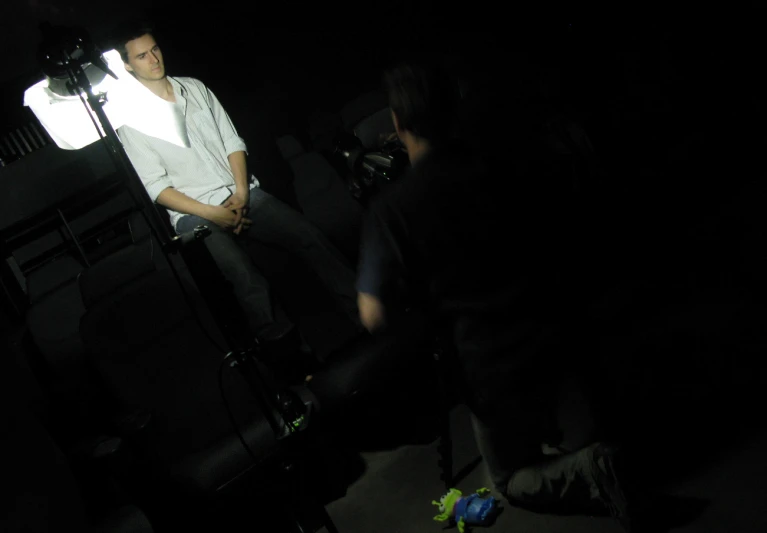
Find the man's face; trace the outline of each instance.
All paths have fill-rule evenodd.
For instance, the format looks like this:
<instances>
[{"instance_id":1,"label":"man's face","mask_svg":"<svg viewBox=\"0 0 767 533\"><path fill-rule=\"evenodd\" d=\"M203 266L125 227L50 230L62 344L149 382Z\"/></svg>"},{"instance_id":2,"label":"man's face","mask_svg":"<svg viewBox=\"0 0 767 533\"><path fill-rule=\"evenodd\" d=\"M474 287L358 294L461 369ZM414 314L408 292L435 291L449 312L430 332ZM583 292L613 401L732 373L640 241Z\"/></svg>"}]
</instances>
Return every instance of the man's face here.
<instances>
[{"instance_id":1,"label":"man's face","mask_svg":"<svg viewBox=\"0 0 767 533\"><path fill-rule=\"evenodd\" d=\"M165 78L165 68L162 54L159 47L152 36L148 34L126 43L126 50L129 60L125 65L126 70L135 74L139 81L157 81Z\"/></svg>"}]
</instances>

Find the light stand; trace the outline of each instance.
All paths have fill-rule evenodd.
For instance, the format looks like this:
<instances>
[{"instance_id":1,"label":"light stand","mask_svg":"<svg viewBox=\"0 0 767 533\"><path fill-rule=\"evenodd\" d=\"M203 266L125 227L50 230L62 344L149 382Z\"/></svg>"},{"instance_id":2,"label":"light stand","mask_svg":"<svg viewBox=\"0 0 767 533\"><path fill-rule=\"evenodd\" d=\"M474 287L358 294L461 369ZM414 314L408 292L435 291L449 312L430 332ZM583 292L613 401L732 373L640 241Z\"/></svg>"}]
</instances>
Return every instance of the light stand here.
<instances>
[{"instance_id":1,"label":"light stand","mask_svg":"<svg viewBox=\"0 0 767 533\"><path fill-rule=\"evenodd\" d=\"M103 108L107 100L105 96L96 94L83 66L87 61L89 69L95 67L116 78L101 58L101 54L83 32L79 34L44 24L41 28L44 35L41 61L48 66L58 67L59 73L65 72L68 79L67 88L71 94L86 95L83 103L110 155L124 179L125 184L147 223L152 235L158 242L177 280L181 284L180 278L168 254L180 253L226 341L231 352L227 356L231 366L238 369L250 387L278 442L291 449L299 434L306 433L314 402L299 398L298 394L289 390L278 390L260 370L257 356L259 348L256 337L241 333L247 330L229 285L224 279L203 241L212 232L207 226L199 226L187 234L173 235L159 213L125 152L121 142ZM330 533L337 533L336 527L321 505L322 522ZM293 464L286 464L285 469L289 474L302 475ZM308 531L297 518L296 526L300 532ZM240 434L245 449L252 456L252 452Z\"/></svg>"}]
</instances>

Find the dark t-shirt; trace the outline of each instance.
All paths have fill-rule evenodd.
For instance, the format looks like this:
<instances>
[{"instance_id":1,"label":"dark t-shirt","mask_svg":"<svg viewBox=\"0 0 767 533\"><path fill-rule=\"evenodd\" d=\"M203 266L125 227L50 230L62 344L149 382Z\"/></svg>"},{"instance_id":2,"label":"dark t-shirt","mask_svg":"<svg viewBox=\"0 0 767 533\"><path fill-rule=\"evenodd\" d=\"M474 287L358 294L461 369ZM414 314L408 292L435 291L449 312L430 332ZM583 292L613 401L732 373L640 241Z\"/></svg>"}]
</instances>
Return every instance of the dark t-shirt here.
<instances>
[{"instance_id":1,"label":"dark t-shirt","mask_svg":"<svg viewBox=\"0 0 767 533\"><path fill-rule=\"evenodd\" d=\"M380 195L372 204L363 229L358 290L379 296L389 308L400 304L403 291L411 304L425 306L442 324L450 327L470 385L491 390L519 376L554 340L564 309L561 302L563 262L567 253L562 217L566 215L564 197L540 181L517 178L513 169L479 164L456 146L431 151L405 175Z\"/></svg>"}]
</instances>

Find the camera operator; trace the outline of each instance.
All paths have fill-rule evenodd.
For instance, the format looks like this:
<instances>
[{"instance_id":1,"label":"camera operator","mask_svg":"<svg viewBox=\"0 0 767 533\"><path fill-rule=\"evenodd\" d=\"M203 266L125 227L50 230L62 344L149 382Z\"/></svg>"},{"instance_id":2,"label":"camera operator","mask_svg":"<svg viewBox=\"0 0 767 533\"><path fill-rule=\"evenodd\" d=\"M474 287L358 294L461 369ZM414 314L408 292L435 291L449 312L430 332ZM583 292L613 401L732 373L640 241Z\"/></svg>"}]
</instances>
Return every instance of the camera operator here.
<instances>
[{"instance_id":1,"label":"camera operator","mask_svg":"<svg viewBox=\"0 0 767 533\"><path fill-rule=\"evenodd\" d=\"M619 452L601 442L545 462L540 447L553 417L553 399L559 379L557 368L563 349L556 332L564 304L557 282L564 255L564 203L529 176L519 175L514 166L498 167L499 158L478 158L452 133L459 100L451 76L431 62L406 63L386 72L384 79L396 132L407 149L412 168L373 201L364 226L357 286L361 321L371 332L380 331L396 319L403 289L411 303L416 302L431 312L436 326L453 342L462 371L477 442L496 489L514 504L542 511L576 507L579 513L606 506L626 528L630 527L628 504L618 479Z\"/></svg>"}]
</instances>

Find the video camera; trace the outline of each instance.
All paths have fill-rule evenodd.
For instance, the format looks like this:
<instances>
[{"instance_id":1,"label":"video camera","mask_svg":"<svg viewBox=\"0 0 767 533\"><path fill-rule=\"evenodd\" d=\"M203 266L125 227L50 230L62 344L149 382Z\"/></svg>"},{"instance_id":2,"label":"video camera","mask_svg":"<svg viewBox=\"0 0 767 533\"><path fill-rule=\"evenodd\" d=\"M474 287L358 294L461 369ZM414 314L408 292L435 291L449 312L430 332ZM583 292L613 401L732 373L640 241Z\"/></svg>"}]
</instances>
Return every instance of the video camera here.
<instances>
[{"instance_id":1,"label":"video camera","mask_svg":"<svg viewBox=\"0 0 767 533\"><path fill-rule=\"evenodd\" d=\"M373 192L386 184L395 180L403 174L409 165L409 159L402 143L396 136L380 136L378 146L371 148L366 148L358 137L346 133L339 135L333 154L343 160L355 180L367 192Z\"/></svg>"}]
</instances>

